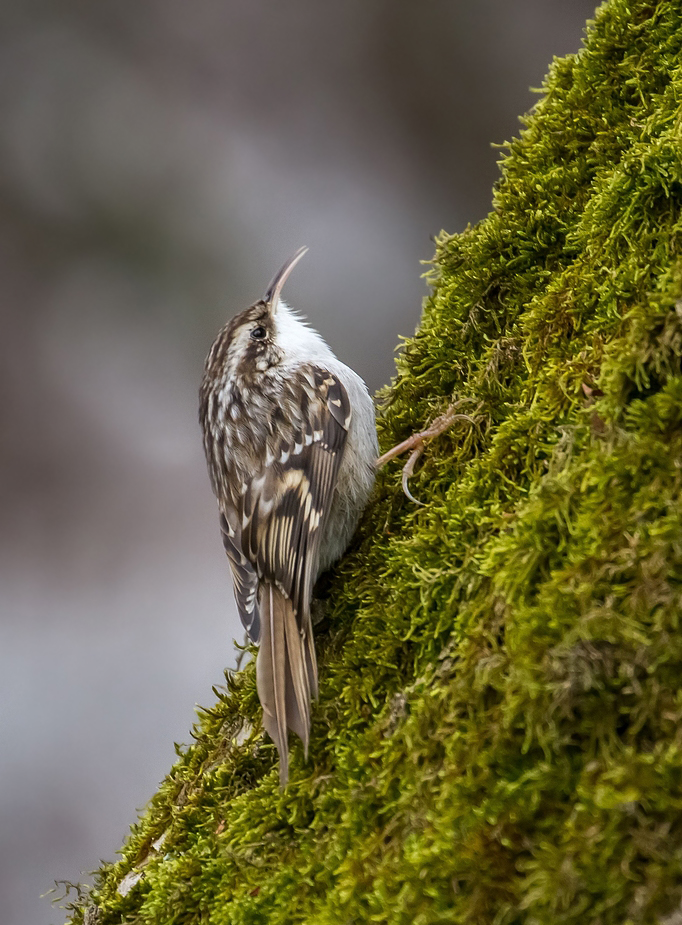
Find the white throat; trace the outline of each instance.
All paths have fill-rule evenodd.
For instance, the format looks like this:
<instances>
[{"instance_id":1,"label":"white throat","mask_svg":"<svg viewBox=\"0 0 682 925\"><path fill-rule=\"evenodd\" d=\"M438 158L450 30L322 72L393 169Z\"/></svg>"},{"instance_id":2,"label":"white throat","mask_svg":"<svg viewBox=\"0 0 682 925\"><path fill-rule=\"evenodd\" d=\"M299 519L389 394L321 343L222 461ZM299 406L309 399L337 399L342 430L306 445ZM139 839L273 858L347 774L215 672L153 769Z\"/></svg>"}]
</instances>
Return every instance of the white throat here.
<instances>
[{"instance_id":1,"label":"white throat","mask_svg":"<svg viewBox=\"0 0 682 925\"><path fill-rule=\"evenodd\" d=\"M283 351L285 358L284 365L294 367L306 363L323 363L336 359L334 354L319 334L312 328L294 311L284 302L280 299L275 314L275 320L277 332L276 337L277 346Z\"/></svg>"}]
</instances>

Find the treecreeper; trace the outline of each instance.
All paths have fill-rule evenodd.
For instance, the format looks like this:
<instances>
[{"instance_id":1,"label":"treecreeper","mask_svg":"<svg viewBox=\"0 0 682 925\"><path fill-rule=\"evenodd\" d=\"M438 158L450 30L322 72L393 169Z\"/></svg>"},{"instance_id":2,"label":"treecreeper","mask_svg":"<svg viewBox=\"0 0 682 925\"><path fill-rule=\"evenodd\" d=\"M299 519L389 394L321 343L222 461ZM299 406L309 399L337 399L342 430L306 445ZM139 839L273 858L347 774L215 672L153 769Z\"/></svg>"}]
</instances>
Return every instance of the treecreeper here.
<instances>
[{"instance_id":1,"label":"treecreeper","mask_svg":"<svg viewBox=\"0 0 682 925\"><path fill-rule=\"evenodd\" d=\"M256 664L257 688L263 711L263 725L279 752L281 785L288 781L288 729L302 738L306 759L309 744L311 702L318 694L318 676L311 617L311 594L318 575L338 560L349 544L372 488L378 450L373 403L363 379L337 358L321 336L280 298L285 281L308 248L303 247L277 272L264 297L231 319L219 332L207 357L200 392L200 418L209 473L218 504L222 537L230 566L238 611L249 638L259 646Z\"/></svg>"}]
</instances>

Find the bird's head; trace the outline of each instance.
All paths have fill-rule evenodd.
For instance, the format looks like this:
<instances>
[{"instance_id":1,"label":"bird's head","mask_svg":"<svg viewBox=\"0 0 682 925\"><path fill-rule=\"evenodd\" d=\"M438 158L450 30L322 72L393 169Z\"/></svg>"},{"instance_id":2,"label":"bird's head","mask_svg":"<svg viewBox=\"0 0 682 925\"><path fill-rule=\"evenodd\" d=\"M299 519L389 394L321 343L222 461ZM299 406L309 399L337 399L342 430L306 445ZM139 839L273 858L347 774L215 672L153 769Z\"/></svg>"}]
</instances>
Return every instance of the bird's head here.
<instances>
[{"instance_id":1,"label":"bird's head","mask_svg":"<svg viewBox=\"0 0 682 925\"><path fill-rule=\"evenodd\" d=\"M217 378L234 377L249 380L276 367L296 366L301 363L320 362L333 355L323 339L298 316L281 298L282 289L289 276L308 248L304 246L299 249L280 269L271 282L264 297L234 317L221 331L215 341L207 359L206 371Z\"/></svg>"}]
</instances>

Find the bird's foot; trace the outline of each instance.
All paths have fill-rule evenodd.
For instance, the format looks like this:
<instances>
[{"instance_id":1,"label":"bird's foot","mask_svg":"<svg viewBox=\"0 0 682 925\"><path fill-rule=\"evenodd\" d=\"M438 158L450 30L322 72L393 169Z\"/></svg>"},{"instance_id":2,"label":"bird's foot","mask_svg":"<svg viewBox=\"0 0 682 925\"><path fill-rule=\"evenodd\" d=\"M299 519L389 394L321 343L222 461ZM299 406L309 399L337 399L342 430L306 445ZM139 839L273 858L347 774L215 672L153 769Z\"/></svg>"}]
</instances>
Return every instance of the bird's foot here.
<instances>
[{"instance_id":1,"label":"bird's foot","mask_svg":"<svg viewBox=\"0 0 682 925\"><path fill-rule=\"evenodd\" d=\"M402 475L402 489L407 498L418 505L423 507L424 503L416 499L410 492L408 482L413 473L417 462L424 451L426 442L440 435L450 428L457 420L465 420L475 425L475 421L470 415L457 411L462 403L474 399L462 399L450 405L446 412L435 419L430 426L424 430L413 435L386 452L376 460L375 467L378 469L401 454L410 451L408 459L403 468Z\"/></svg>"}]
</instances>

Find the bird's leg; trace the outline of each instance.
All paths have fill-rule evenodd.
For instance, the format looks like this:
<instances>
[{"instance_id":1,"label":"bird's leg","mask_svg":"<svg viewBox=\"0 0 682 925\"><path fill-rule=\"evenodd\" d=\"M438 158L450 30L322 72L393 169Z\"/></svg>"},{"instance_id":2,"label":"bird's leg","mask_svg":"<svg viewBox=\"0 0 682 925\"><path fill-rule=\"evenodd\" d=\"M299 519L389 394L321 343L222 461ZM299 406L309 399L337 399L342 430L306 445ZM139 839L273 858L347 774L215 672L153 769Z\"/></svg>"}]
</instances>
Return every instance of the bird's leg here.
<instances>
[{"instance_id":1,"label":"bird's leg","mask_svg":"<svg viewBox=\"0 0 682 925\"><path fill-rule=\"evenodd\" d=\"M472 416L456 411L461 402L457 402L450 405L446 412L434 420L431 425L421 432L414 434L385 453L376 460L375 466L378 470L385 464L403 453L411 451L409 458L403 468L402 479L402 486L404 493L410 500L419 505L423 505L423 502L418 501L409 491L408 481L414 472L415 465L425 449L425 442L444 433L456 420L468 420L472 425L476 423Z\"/></svg>"}]
</instances>

